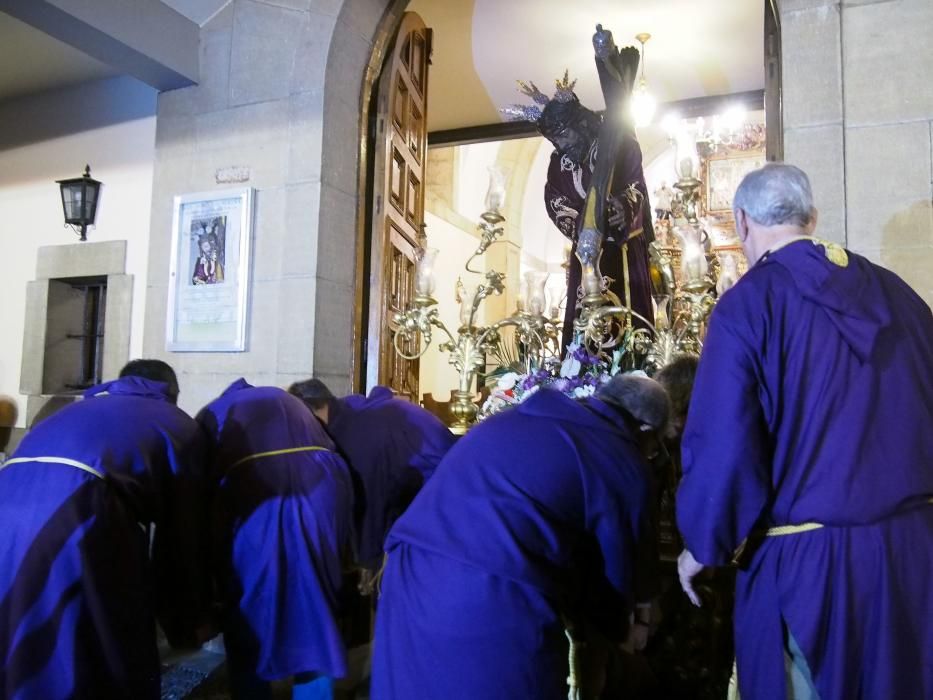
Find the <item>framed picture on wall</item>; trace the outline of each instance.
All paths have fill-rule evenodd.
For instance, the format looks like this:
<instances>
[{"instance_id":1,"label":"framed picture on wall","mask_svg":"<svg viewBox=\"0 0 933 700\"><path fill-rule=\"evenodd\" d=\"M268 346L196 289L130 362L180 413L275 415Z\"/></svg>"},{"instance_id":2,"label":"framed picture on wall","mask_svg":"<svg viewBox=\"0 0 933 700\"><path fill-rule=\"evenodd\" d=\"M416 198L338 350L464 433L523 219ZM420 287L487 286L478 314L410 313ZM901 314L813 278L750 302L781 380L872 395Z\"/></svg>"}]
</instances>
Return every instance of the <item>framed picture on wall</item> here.
<instances>
[{"instance_id":1,"label":"framed picture on wall","mask_svg":"<svg viewBox=\"0 0 933 700\"><path fill-rule=\"evenodd\" d=\"M166 334L166 347L168 351L233 352L246 350L252 220L254 191L251 187L175 196Z\"/></svg>"},{"instance_id":2,"label":"framed picture on wall","mask_svg":"<svg viewBox=\"0 0 933 700\"><path fill-rule=\"evenodd\" d=\"M732 201L736 190L743 177L752 170L762 167L766 162L766 157L763 149L750 152L741 152L737 154L730 154L720 157L713 156L706 159L704 196L706 213L732 220Z\"/></svg>"}]
</instances>

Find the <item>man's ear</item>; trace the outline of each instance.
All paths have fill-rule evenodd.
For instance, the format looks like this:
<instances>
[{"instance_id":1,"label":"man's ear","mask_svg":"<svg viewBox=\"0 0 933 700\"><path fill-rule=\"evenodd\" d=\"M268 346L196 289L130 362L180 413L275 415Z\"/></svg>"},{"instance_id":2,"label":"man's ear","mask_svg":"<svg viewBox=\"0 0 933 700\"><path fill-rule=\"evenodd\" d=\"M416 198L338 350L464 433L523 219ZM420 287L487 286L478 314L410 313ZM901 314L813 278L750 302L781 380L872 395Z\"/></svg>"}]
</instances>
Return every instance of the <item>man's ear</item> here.
<instances>
[{"instance_id":1,"label":"man's ear","mask_svg":"<svg viewBox=\"0 0 933 700\"><path fill-rule=\"evenodd\" d=\"M818 217L819 213L817 208L811 206L810 219L808 224L806 227L806 232L808 235L812 235L816 228L818 221Z\"/></svg>"},{"instance_id":2,"label":"man's ear","mask_svg":"<svg viewBox=\"0 0 933 700\"><path fill-rule=\"evenodd\" d=\"M740 241L744 243L748 236L747 213L742 209L736 209L734 213L735 217L735 227L736 233Z\"/></svg>"}]
</instances>

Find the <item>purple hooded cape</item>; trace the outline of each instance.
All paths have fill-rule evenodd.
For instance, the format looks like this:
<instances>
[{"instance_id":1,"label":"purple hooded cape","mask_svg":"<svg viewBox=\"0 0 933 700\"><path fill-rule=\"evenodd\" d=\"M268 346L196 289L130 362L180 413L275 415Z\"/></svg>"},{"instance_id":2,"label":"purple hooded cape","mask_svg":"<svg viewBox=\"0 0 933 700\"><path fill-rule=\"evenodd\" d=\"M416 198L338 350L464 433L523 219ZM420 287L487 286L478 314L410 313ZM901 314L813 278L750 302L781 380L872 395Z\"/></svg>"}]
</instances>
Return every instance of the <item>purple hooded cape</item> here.
<instances>
[{"instance_id":1,"label":"purple hooded cape","mask_svg":"<svg viewBox=\"0 0 933 700\"><path fill-rule=\"evenodd\" d=\"M611 639L622 639L627 632L628 614L636 598L647 598L655 584L656 571L635 570L633 563L642 548L651 546L646 467L618 413L596 399L583 406L555 391L543 390L516 408L489 418L460 439L389 534L386 546L388 557L377 614L371 695L375 700L545 699L566 697L567 660L562 613L580 626L592 623Z\"/></svg>"},{"instance_id":2,"label":"purple hooded cape","mask_svg":"<svg viewBox=\"0 0 933 700\"><path fill-rule=\"evenodd\" d=\"M349 543L352 490L348 469L317 420L300 400L275 387L253 387L240 378L196 417L214 441L213 468L218 490L215 503L217 566L218 582L225 607L224 632L229 662L252 670L262 679L275 680L306 672L341 678L346 672L346 652L335 620L337 596L341 581L342 554ZM308 447L321 448L307 451L290 451ZM272 451L279 454L255 457Z\"/></svg>"},{"instance_id":3,"label":"purple hooded cape","mask_svg":"<svg viewBox=\"0 0 933 700\"><path fill-rule=\"evenodd\" d=\"M690 550L705 565L724 565L751 532L772 526L818 522L826 528L764 539L738 577L735 618L738 677L742 696L764 700L786 698L783 655L785 629L794 637L805 657L822 700L933 698L933 507L926 502L933 494L933 318L926 304L897 276L848 251L846 266L834 264L813 240L800 240L765 256L721 299L712 316L683 439L684 477L677 496L678 523Z\"/></svg>"},{"instance_id":4,"label":"purple hooded cape","mask_svg":"<svg viewBox=\"0 0 933 700\"><path fill-rule=\"evenodd\" d=\"M0 682L0 698L152 699L160 697L159 660L156 644L156 615L170 641L176 644L194 644L194 630L206 621L210 594L205 511L204 438L194 421L168 401L165 385L130 376L92 388L83 400L64 408L31 429L0 474ZM36 457L71 460L99 473L103 479L71 463L36 461ZM151 523L155 525L149 560Z\"/></svg>"},{"instance_id":5,"label":"purple hooded cape","mask_svg":"<svg viewBox=\"0 0 933 700\"><path fill-rule=\"evenodd\" d=\"M456 439L437 417L417 405L394 397L390 389L377 385L368 396L352 395L332 403L326 428L357 478L359 487L355 505L356 559L365 566L377 566L381 561L385 537L395 520L403 512Z\"/></svg>"}]
</instances>

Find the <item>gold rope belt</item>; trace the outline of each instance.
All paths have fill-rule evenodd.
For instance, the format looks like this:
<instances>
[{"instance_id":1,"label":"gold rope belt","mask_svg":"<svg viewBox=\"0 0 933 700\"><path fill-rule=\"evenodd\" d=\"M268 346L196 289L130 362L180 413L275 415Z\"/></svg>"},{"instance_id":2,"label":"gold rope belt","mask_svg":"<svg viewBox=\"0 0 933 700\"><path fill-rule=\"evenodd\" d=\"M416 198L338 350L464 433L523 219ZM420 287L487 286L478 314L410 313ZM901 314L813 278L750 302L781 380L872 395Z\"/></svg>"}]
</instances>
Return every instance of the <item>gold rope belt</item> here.
<instances>
[{"instance_id":1,"label":"gold rope belt","mask_svg":"<svg viewBox=\"0 0 933 700\"><path fill-rule=\"evenodd\" d=\"M262 452L250 455L242 458L231 465L231 469L236 467L246 462L262 458L287 454L306 452L319 451L330 452L327 448L316 446L303 446Z\"/></svg>"},{"instance_id":2,"label":"gold rope belt","mask_svg":"<svg viewBox=\"0 0 933 700\"><path fill-rule=\"evenodd\" d=\"M807 522L795 525L785 525L768 528L765 532L766 537L782 536L801 533L818 529L824 528L825 524L814 522ZM925 503L933 505L933 498L929 498Z\"/></svg>"},{"instance_id":3,"label":"gold rope belt","mask_svg":"<svg viewBox=\"0 0 933 700\"><path fill-rule=\"evenodd\" d=\"M31 462L61 464L75 468L90 474L102 480L106 478L104 472L94 468L82 462L72 459L57 457L42 456L40 457L26 457L10 459L0 465L0 471L13 464Z\"/></svg>"}]
</instances>

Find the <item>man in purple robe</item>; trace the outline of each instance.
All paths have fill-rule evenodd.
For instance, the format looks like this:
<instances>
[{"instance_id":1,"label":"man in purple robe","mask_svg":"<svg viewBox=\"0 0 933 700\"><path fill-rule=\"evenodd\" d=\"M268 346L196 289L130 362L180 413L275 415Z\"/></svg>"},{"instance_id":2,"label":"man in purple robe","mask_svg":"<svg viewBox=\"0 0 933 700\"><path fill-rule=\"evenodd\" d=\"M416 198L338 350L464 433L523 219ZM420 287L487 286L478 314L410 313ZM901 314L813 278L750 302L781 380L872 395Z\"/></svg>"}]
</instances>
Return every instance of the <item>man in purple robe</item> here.
<instances>
[{"instance_id":1,"label":"man in purple robe","mask_svg":"<svg viewBox=\"0 0 933 700\"><path fill-rule=\"evenodd\" d=\"M347 467L324 430L299 400L278 388L254 387L240 378L200 412L197 418L214 442L213 467L218 490L215 502L217 577L223 607L223 632L234 699L271 699L270 681L293 677L293 698L331 698L333 680L346 674L346 650L336 623L336 608L344 555L349 543L353 492Z\"/></svg>"},{"instance_id":2,"label":"man in purple robe","mask_svg":"<svg viewBox=\"0 0 933 700\"><path fill-rule=\"evenodd\" d=\"M578 403L555 391L543 390L516 408L490 417L459 440L390 533L385 547L388 554L377 615L371 696L376 700L556 699L567 696L566 627L581 631L590 626L615 642L625 640L634 603L652 597L657 581L652 559L643 552L652 547L646 470L642 450L656 449L655 435L668 420L668 400L658 383L646 378L618 376L595 397Z\"/></svg>"},{"instance_id":3,"label":"man in purple robe","mask_svg":"<svg viewBox=\"0 0 933 700\"><path fill-rule=\"evenodd\" d=\"M11 700L119 699L159 699L160 671L156 639L156 618L173 645L196 646L207 638L210 585L208 562L204 458L205 440L196 423L174 405L179 390L174 373L167 364L154 360L136 360L123 369L120 379L88 389L84 399L64 408L34 427L0 471L0 697Z\"/></svg>"},{"instance_id":4,"label":"man in purple robe","mask_svg":"<svg viewBox=\"0 0 933 700\"><path fill-rule=\"evenodd\" d=\"M375 570L381 565L385 538L393 523L405 510L446 453L454 445L455 437L435 415L412 403L395 397L390 388L380 386L374 387L368 396L354 394L337 400L324 383L316 378L292 384L288 391L301 399L321 421L356 477L360 488L355 505L356 560L364 568Z\"/></svg>"},{"instance_id":5,"label":"man in purple robe","mask_svg":"<svg viewBox=\"0 0 933 700\"><path fill-rule=\"evenodd\" d=\"M809 236L816 222L809 181L802 171L789 165L771 164L744 177L734 198L736 228L752 268L722 297L712 315L683 438L684 477L677 498L678 522L687 546L679 564L682 584L698 605L691 581L703 566L727 565L741 547L735 614L737 675L741 696L759 700L810 697L832 700L933 697L933 401L933 317L928 306L896 275L837 245Z\"/></svg>"}]
</instances>

